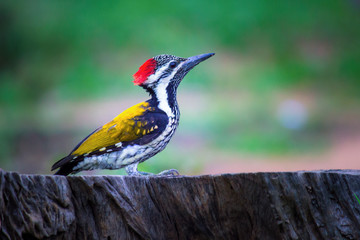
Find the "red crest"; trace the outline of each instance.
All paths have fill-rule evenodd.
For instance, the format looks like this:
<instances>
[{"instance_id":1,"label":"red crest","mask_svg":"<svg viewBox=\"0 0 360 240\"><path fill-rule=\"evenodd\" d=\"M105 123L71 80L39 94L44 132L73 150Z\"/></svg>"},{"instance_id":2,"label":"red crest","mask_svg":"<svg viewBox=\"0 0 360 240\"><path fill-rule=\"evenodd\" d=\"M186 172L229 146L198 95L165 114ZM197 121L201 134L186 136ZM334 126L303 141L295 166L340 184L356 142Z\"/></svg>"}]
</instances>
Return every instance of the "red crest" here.
<instances>
[{"instance_id":1,"label":"red crest","mask_svg":"<svg viewBox=\"0 0 360 240\"><path fill-rule=\"evenodd\" d=\"M155 72L156 64L156 60L155 60L152 58L146 61L133 76L134 78L134 85L140 85L147 80L148 77Z\"/></svg>"}]
</instances>

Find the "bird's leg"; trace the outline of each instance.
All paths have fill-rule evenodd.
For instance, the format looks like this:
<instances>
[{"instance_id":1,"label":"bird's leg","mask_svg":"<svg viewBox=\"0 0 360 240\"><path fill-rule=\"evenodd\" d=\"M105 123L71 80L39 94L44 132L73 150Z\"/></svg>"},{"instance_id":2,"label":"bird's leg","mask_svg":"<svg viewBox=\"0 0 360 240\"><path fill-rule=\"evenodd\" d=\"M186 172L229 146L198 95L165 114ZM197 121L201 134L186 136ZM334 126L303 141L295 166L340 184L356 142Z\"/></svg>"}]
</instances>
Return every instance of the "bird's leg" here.
<instances>
[{"instance_id":1,"label":"bird's leg","mask_svg":"<svg viewBox=\"0 0 360 240\"><path fill-rule=\"evenodd\" d=\"M146 172L142 172L137 170L138 163L134 163L134 164L129 165L125 167L125 169L128 175L131 176L138 176L155 175L171 176L175 176L180 174L179 173L176 169L173 169L165 170L157 174L150 173Z\"/></svg>"},{"instance_id":2,"label":"bird's leg","mask_svg":"<svg viewBox=\"0 0 360 240\"><path fill-rule=\"evenodd\" d=\"M168 169L170 170L165 170L157 174L158 175L169 175L173 176L180 175L178 171L175 169Z\"/></svg>"},{"instance_id":3,"label":"bird's leg","mask_svg":"<svg viewBox=\"0 0 360 240\"><path fill-rule=\"evenodd\" d=\"M131 176L138 176L151 175L155 175L152 173L142 172L137 170L138 163L133 163L133 164L126 166L125 169L128 175Z\"/></svg>"}]
</instances>

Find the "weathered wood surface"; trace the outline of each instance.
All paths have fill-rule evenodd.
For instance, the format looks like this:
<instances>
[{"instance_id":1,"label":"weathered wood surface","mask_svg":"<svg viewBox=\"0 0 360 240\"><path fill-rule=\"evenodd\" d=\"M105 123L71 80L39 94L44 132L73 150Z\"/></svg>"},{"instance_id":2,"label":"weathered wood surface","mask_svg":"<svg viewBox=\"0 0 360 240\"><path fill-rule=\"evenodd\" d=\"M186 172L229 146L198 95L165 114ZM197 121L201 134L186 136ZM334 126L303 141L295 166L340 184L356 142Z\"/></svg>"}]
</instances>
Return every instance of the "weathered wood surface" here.
<instances>
[{"instance_id":1,"label":"weathered wood surface","mask_svg":"<svg viewBox=\"0 0 360 240\"><path fill-rule=\"evenodd\" d=\"M110 176L69 176L22 175L16 173L0 171L0 239L32 239L36 238L47 239L360 239L360 206L353 193L360 197L360 171L346 170L344 171L327 171L272 173L227 174L212 176L146 177Z\"/></svg>"}]
</instances>

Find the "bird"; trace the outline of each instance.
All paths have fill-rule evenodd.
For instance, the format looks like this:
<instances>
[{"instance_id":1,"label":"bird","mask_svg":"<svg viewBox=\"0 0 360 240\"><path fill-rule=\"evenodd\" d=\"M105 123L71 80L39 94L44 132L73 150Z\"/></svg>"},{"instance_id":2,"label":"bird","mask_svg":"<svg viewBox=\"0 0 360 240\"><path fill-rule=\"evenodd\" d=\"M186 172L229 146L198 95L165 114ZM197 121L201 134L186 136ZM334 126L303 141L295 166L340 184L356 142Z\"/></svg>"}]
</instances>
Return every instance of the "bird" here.
<instances>
[{"instance_id":1,"label":"bird","mask_svg":"<svg viewBox=\"0 0 360 240\"><path fill-rule=\"evenodd\" d=\"M163 150L167 145L174 134L179 124L180 113L177 101L177 90L180 83L190 70L203 61L215 55L215 53L207 53L185 58L167 54L161 54L149 59L142 64L139 69L133 76L133 84L141 87L151 95L149 99L133 106L127 109L121 113L111 121L96 129L90 134L77 144L70 154L53 164L51 171L57 170L54 175L65 175L74 174L82 171L86 171L98 169L116 169L125 168L126 173L131 176L156 175L152 173L138 171L138 164L152 157ZM178 171L174 169L159 172L157 175L179 175Z\"/></svg>"}]
</instances>

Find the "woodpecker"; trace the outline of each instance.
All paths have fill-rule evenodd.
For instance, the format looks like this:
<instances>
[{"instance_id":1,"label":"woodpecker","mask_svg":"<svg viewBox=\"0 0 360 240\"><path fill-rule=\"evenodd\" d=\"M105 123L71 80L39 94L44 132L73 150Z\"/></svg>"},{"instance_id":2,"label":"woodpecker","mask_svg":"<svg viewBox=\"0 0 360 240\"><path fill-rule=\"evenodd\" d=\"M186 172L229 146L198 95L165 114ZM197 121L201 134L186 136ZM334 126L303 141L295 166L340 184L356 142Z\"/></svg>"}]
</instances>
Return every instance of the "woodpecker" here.
<instances>
[{"instance_id":1,"label":"woodpecker","mask_svg":"<svg viewBox=\"0 0 360 240\"><path fill-rule=\"evenodd\" d=\"M188 72L198 64L214 55L214 53L210 53L184 58L165 54L156 56L147 60L134 75L134 84L142 87L149 93L150 99L133 106L124 111L108 123L98 128L85 138L73 149L69 155L56 162L50 170L58 169L55 175L66 175L86 170L103 169L114 169L125 168L128 175L149 175L152 173L141 172L137 170L138 164L150 158L164 149L169 142L175 131L179 123L180 113L176 97L179 84ZM174 169L164 171L158 174L165 175L179 175L178 171Z\"/></svg>"}]
</instances>

